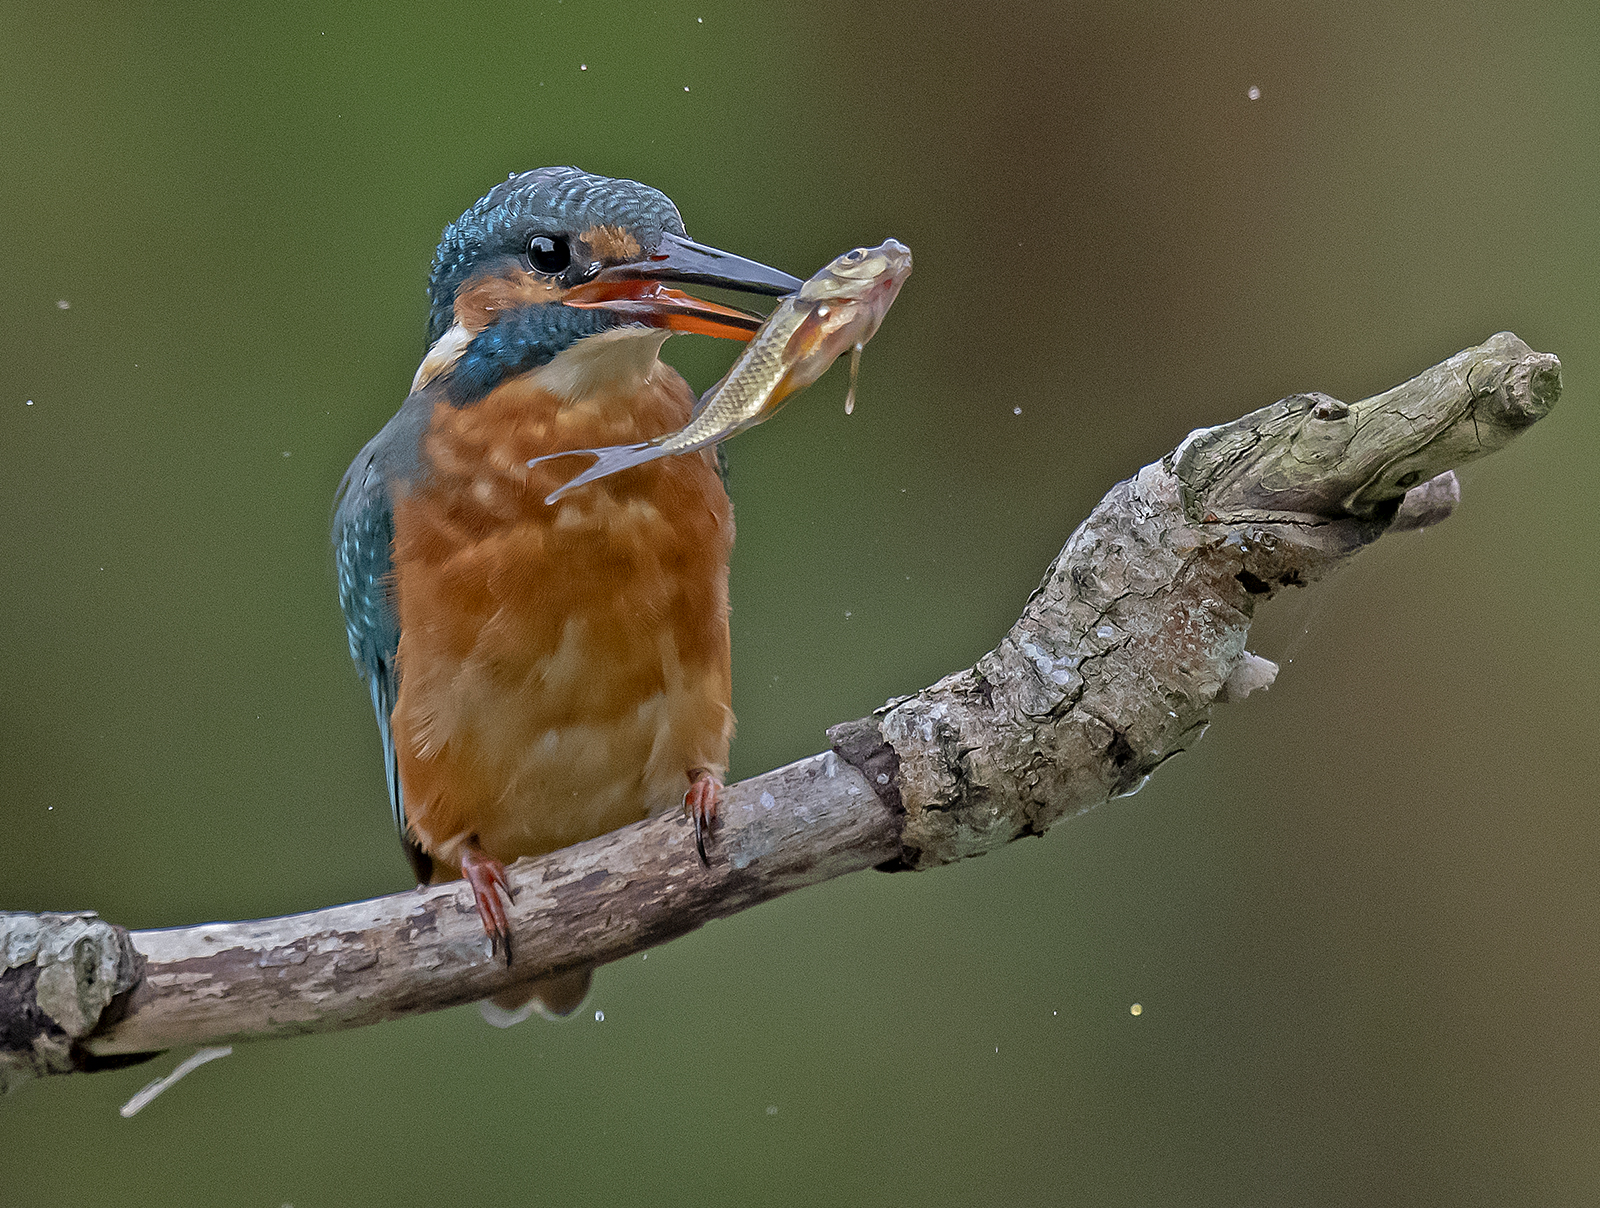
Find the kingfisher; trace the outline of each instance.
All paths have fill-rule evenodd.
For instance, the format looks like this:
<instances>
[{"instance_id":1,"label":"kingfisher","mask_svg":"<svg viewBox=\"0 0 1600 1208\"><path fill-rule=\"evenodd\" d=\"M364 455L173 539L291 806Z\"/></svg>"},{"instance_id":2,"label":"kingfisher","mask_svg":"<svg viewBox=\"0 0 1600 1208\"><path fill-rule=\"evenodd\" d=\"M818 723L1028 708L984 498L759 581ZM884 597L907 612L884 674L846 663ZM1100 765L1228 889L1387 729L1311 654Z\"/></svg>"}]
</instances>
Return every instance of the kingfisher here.
<instances>
[{"instance_id":1,"label":"kingfisher","mask_svg":"<svg viewBox=\"0 0 1600 1208\"><path fill-rule=\"evenodd\" d=\"M689 240L677 207L664 193L637 182L558 166L510 175L445 228L431 265L426 351L402 407L356 457L339 486L332 536L349 648L376 710L392 816L419 885L466 878L493 951L510 958L505 866L675 808L689 812L699 848L713 824L733 731L727 578L735 525L713 450L661 459L586 485L552 505L544 500L575 472L572 459L533 462L551 453L648 440L688 422L697 400L684 378L657 358L667 336L681 331L748 341L761 318L670 287L695 284L776 297L796 291L803 282L774 268ZM555 1017L573 1012L586 994L593 968L582 968L524 984L482 1005L487 1019L505 1026L538 1009Z\"/></svg>"}]
</instances>

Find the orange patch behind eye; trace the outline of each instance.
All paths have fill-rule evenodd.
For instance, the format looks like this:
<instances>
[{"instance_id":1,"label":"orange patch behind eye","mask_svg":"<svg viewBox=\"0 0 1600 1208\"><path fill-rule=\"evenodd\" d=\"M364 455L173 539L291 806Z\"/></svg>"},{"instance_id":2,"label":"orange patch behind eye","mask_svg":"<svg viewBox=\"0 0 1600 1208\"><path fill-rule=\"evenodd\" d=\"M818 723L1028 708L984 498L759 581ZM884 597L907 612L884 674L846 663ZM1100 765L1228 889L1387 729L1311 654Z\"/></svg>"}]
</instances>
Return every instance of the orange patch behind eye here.
<instances>
[{"instance_id":1,"label":"orange patch behind eye","mask_svg":"<svg viewBox=\"0 0 1600 1208\"><path fill-rule=\"evenodd\" d=\"M636 238L623 227L612 225L597 225L584 231L580 237L589 248L595 258L608 264L632 261L640 256L642 249Z\"/></svg>"},{"instance_id":2,"label":"orange patch behind eye","mask_svg":"<svg viewBox=\"0 0 1600 1208\"><path fill-rule=\"evenodd\" d=\"M565 292L559 285L530 273L513 270L507 275L483 276L467 280L457 291L454 304L455 322L471 333L477 333L494 321L500 311L517 307L559 301Z\"/></svg>"}]
</instances>

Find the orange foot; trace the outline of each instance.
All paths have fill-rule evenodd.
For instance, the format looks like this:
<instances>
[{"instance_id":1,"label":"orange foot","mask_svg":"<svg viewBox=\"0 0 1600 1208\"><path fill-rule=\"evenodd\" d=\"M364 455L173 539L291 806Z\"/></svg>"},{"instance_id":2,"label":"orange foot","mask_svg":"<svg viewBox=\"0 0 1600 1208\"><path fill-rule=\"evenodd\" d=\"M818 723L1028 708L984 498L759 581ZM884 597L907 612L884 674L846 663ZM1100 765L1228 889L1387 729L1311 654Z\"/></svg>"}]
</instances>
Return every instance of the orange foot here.
<instances>
[{"instance_id":1,"label":"orange foot","mask_svg":"<svg viewBox=\"0 0 1600 1208\"><path fill-rule=\"evenodd\" d=\"M709 867L705 846L705 839L715 822L719 797L723 784L713 771L703 768L691 768L687 773L691 783L685 795L684 804L694 824L696 848L702 864Z\"/></svg>"},{"instance_id":2,"label":"orange foot","mask_svg":"<svg viewBox=\"0 0 1600 1208\"><path fill-rule=\"evenodd\" d=\"M505 878L505 865L473 846L468 846L463 853L460 864L461 873L472 888L478 913L491 943L491 955L503 951L505 963L509 966L511 962L511 937L502 895L508 902L512 895Z\"/></svg>"}]
</instances>

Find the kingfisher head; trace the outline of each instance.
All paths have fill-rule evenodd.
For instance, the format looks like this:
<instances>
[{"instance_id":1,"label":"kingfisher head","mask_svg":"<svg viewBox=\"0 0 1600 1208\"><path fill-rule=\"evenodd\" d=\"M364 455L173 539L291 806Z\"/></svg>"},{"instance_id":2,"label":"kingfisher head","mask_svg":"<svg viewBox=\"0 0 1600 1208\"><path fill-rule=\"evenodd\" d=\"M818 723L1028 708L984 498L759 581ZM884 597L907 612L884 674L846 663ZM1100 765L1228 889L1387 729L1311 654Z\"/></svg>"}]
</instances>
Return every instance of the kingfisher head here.
<instances>
[{"instance_id":1,"label":"kingfisher head","mask_svg":"<svg viewBox=\"0 0 1600 1208\"><path fill-rule=\"evenodd\" d=\"M571 167L553 167L517 174L498 184L446 228L434 258L429 284L428 352L417 374L413 390L438 380L453 403L467 406L509 377L544 366L583 347L583 364L617 368L653 362L665 336L677 330L748 340L760 318L686 294L667 283L708 285L776 297L799 289L802 282L784 272L689 240L675 205L662 192L634 181L593 175Z\"/></svg>"}]
</instances>

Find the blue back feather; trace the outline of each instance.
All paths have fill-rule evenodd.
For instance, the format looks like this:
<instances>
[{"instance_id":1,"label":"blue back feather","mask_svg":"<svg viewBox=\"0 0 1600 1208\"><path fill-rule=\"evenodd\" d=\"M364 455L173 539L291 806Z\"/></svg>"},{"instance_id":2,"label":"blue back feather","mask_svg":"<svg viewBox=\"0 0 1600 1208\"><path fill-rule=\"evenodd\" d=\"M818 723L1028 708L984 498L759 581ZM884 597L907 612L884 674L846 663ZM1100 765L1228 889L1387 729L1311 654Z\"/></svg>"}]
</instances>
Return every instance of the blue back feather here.
<instances>
[{"instance_id":1,"label":"blue back feather","mask_svg":"<svg viewBox=\"0 0 1600 1208\"><path fill-rule=\"evenodd\" d=\"M404 840L406 831L391 720L399 685L395 662L400 631L390 580L393 516L390 501L370 445L350 467L341 483L333 534L340 604L345 618L350 652L363 678L367 681L380 731L388 791L395 824Z\"/></svg>"}]
</instances>

